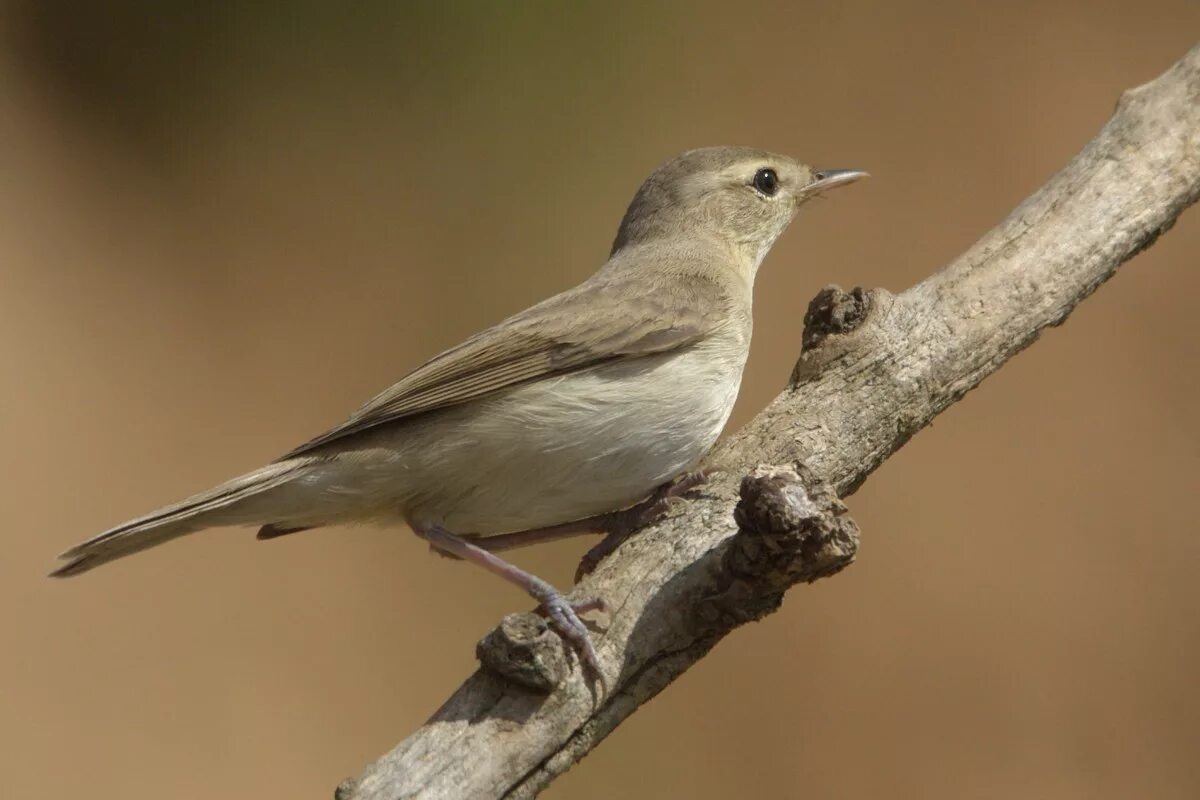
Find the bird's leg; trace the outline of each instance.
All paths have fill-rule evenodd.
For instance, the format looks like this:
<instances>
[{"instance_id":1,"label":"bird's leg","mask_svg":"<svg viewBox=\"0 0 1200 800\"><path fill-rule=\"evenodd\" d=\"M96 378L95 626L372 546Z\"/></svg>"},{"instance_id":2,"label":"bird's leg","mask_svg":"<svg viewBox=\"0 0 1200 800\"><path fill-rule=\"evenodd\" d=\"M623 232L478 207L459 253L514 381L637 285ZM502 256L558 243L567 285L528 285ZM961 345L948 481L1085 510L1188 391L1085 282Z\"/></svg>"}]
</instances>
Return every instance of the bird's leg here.
<instances>
[{"instance_id":1,"label":"bird's leg","mask_svg":"<svg viewBox=\"0 0 1200 800\"><path fill-rule=\"evenodd\" d=\"M515 532L489 535L471 534L457 534L459 538L489 552L498 552L586 534L601 534L605 530L602 526L601 517L592 517L567 523ZM439 549L431 544L431 550L444 557L458 560L458 556Z\"/></svg>"},{"instance_id":2,"label":"bird's leg","mask_svg":"<svg viewBox=\"0 0 1200 800\"><path fill-rule=\"evenodd\" d=\"M601 522L600 530L607 534L605 538L589 550L582 558L575 574L576 582L593 571L605 557L610 554L636 530L655 521L667 512L675 499L704 483L709 474L708 470L700 470L684 474L674 481L661 486L648 498L630 507L593 518Z\"/></svg>"},{"instance_id":3,"label":"bird's leg","mask_svg":"<svg viewBox=\"0 0 1200 800\"><path fill-rule=\"evenodd\" d=\"M594 609L607 610L606 604L596 597L574 602L570 601L551 585L473 543L451 533L438 525L414 526L415 532L439 550L480 566L523 589L540 604L540 609L550 620L559 633L575 647L585 665L597 675L601 675L597 656L586 627L577 614Z\"/></svg>"},{"instance_id":4,"label":"bird's leg","mask_svg":"<svg viewBox=\"0 0 1200 800\"><path fill-rule=\"evenodd\" d=\"M705 470L687 473L676 480L661 486L645 500L627 508L561 524L503 534L487 535L464 534L457 537L491 553L587 534L606 534L606 538L591 549L584 557L576 574L576 581L593 570L603 558L609 554L634 531L654 521L668 510L673 500L703 483L708 474ZM455 558L455 554L438 550L444 555Z\"/></svg>"},{"instance_id":5,"label":"bird's leg","mask_svg":"<svg viewBox=\"0 0 1200 800\"><path fill-rule=\"evenodd\" d=\"M484 536L468 535L461 537L490 552L497 552L582 535L604 533L603 520L608 515L600 515L566 523L522 531Z\"/></svg>"}]
</instances>

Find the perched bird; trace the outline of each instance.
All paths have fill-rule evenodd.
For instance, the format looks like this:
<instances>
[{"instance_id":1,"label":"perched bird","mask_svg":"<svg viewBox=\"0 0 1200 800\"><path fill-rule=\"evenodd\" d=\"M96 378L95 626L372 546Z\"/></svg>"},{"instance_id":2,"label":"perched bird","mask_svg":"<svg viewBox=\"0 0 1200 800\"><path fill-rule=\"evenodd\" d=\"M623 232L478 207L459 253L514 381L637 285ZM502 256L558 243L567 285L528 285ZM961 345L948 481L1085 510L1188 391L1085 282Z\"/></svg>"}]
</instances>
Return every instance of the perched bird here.
<instances>
[{"instance_id":1,"label":"perched bird","mask_svg":"<svg viewBox=\"0 0 1200 800\"><path fill-rule=\"evenodd\" d=\"M750 345L753 282L761 261L806 200L866 175L854 170L815 170L784 156L736 146L688 150L658 168L639 188L620 225L607 262L585 282L519 313L433 358L360 408L347 421L261 468L109 530L66 551L54 576L71 576L201 529L234 525L260 525L259 539L348 522L407 522L414 532L444 553L478 564L526 590L593 668L597 661L587 630L576 613L599 602L570 603L555 588L495 555L504 548L607 527L628 509L695 467L716 440L733 408Z\"/></svg>"}]
</instances>

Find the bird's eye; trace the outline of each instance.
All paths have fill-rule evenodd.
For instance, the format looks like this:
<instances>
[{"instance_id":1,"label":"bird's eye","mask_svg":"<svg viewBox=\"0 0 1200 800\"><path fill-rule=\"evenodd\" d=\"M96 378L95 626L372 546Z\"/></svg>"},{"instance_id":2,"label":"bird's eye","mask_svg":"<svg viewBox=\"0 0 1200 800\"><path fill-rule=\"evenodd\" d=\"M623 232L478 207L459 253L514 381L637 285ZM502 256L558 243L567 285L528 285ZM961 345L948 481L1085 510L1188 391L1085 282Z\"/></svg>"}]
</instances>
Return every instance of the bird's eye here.
<instances>
[{"instance_id":1,"label":"bird's eye","mask_svg":"<svg viewBox=\"0 0 1200 800\"><path fill-rule=\"evenodd\" d=\"M752 184L755 189L762 194L768 197L774 196L778 190L778 177L774 169L768 168L762 168L757 170L752 180Z\"/></svg>"}]
</instances>

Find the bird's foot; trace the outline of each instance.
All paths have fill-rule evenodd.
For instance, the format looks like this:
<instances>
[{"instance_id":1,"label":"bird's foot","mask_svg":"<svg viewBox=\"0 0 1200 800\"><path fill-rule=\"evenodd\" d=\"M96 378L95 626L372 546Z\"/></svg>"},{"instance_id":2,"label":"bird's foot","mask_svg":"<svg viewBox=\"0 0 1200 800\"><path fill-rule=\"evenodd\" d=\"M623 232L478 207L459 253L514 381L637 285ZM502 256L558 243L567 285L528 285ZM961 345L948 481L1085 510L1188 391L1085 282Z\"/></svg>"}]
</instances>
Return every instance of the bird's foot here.
<instances>
[{"instance_id":1,"label":"bird's foot","mask_svg":"<svg viewBox=\"0 0 1200 800\"><path fill-rule=\"evenodd\" d=\"M599 667L599 661L587 627L579 617L580 613L592 610L608 610L607 604L602 599L592 598L570 601L550 584L480 547L467 538L453 534L438 524L415 525L413 530L438 550L480 566L522 589L539 602L539 612L544 614L563 639L576 649L585 668L598 678L603 686L604 679Z\"/></svg>"},{"instance_id":2,"label":"bird's foot","mask_svg":"<svg viewBox=\"0 0 1200 800\"><path fill-rule=\"evenodd\" d=\"M590 637L590 632L586 624L580 619L579 614L596 609L608 613L608 604L600 598L589 598L573 601L569 600L558 591L548 586L538 588L535 598L541 602L538 612L546 616L562 638L570 643L580 655L580 659L588 670L603 681L598 658Z\"/></svg>"},{"instance_id":3,"label":"bird's foot","mask_svg":"<svg viewBox=\"0 0 1200 800\"><path fill-rule=\"evenodd\" d=\"M592 572L596 567L635 531L662 518L683 495L704 483L710 474L706 469L684 474L676 480L660 487L648 498L628 508L598 517L598 528L606 534L605 538L586 553L581 560L575 575L576 582Z\"/></svg>"}]
</instances>

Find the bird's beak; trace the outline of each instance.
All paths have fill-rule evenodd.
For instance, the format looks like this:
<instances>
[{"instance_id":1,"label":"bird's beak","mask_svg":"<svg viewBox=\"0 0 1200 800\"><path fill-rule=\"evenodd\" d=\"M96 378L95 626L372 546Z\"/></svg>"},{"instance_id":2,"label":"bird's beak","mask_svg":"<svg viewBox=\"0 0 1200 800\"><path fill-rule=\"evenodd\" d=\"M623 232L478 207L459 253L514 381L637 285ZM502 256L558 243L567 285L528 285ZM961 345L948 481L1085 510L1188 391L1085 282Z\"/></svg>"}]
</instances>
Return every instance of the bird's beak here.
<instances>
[{"instance_id":1,"label":"bird's beak","mask_svg":"<svg viewBox=\"0 0 1200 800\"><path fill-rule=\"evenodd\" d=\"M829 189L849 184L869 175L866 171L846 169L826 169L814 172L814 181L804 188L803 195L810 196L820 194Z\"/></svg>"}]
</instances>

